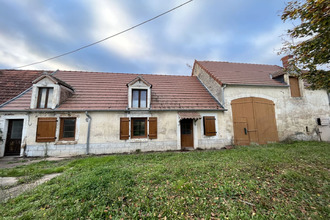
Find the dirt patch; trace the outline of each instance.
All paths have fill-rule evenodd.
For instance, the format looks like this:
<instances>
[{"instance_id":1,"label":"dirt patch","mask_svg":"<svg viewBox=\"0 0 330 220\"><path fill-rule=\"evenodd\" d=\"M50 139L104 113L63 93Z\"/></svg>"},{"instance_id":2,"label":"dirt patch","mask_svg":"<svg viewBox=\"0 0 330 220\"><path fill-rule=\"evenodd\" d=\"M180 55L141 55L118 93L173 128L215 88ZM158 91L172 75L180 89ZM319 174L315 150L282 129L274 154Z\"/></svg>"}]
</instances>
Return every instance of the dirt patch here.
<instances>
[{"instance_id":1,"label":"dirt patch","mask_svg":"<svg viewBox=\"0 0 330 220\"><path fill-rule=\"evenodd\" d=\"M67 157L58 157L36 158L31 158L13 157L2 157L4 158L0 158L0 169L9 168L13 168L18 166L27 165L38 162L43 161L58 161L63 160L69 158Z\"/></svg>"},{"instance_id":2,"label":"dirt patch","mask_svg":"<svg viewBox=\"0 0 330 220\"><path fill-rule=\"evenodd\" d=\"M0 189L0 203L2 202L6 202L8 199L13 198L19 195L24 192L31 190L37 186L58 176L62 174L59 173L54 173L56 174L51 174L43 176L42 178L33 183L23 184L7 189ZM11 180L12 182L13 183L13 180ZM14 183L15 185L16 183L16 182ZM10 178L12 178L11 176ZM9 180L8 181L9 183Z\"/></svg>"}]
</instances>

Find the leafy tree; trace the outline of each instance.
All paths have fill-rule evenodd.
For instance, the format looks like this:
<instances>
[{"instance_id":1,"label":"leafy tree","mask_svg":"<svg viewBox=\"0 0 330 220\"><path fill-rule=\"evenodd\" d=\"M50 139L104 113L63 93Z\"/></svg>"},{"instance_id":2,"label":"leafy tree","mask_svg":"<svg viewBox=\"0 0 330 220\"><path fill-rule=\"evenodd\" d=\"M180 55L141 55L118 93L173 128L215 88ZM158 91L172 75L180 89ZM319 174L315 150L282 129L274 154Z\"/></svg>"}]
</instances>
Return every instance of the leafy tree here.
<instances>
[{"instance_id":1,"label":"leafy tree","mask_svg":"<svg viewBox=\"0 0 330 220\"><path fill-rule=\"evenodd\" d=\"M300 24L291 29L288 30L288 34L292 39L296 39L301 41L296 44L285 42L281 52L293 54L292 64L309 71L301 71L301 76L309 82L312 89L326 89L329 93L330 89L330 74L329 70L330 48L330 0L295 0L289 2L285 8L281 17L282 21L293 20L300 20ZM322 65L323 69L319 69L320 65Z\"/></svg>"}]
</instances>

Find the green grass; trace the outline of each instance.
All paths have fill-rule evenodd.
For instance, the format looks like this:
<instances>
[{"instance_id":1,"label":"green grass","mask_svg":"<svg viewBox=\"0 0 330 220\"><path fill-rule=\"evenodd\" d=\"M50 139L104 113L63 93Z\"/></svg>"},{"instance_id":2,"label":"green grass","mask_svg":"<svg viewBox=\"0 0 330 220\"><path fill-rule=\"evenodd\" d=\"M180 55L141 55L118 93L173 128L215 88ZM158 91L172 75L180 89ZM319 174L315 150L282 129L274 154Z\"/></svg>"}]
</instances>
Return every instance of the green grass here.
<instances>
[{"instance_id":1,"label":"green grass","mask_svg":"<svg viewBox=\"0 0 330 220\"><path fill-rule=\"evenodd\" d=\"M59 218L70 219L100 219L109 218L120 219L161 218L180 219L195 218L248 219L254 218L259 219L326 219L330 219L329 182L329 154L330 144L315 142L296 142L289 144L272 144L264 146L257 146L241 147L231 150L209 151L199 151L180 153L169 152L165 153L138 154L128 155L115 155L103 157L91 157L58 163L50 164L48 169L41 163L39 168L34 164L35 172L58 168L63 171L62 175L38 187L33 191L21 195L1 205L0 210L4 219L10 219L17 217L24 219L36 219L40 218L55 219ZM26 169L27 166L18 168L14 173Z\"/></svg>"}]
</instances>

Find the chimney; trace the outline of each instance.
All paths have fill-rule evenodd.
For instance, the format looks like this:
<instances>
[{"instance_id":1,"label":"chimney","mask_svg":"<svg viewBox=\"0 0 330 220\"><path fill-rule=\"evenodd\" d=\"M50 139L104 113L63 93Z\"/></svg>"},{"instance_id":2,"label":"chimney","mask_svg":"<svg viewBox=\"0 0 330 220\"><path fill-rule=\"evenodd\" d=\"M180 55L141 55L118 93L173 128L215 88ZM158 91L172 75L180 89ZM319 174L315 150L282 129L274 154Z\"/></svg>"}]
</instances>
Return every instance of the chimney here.
<instances>
[{"instance_id":1,"label":"chimney","mask_svg":"<svg viewBox=\"0 0 330 220\"><path fill-rule=\"evenodd\" d=\"M290 58L291 60L293 57L293 55L286 55L288 56L283 56L285 57L281 58L282 63L284 68L287 68L289 65Z\"/></svg>"}]
</instances>

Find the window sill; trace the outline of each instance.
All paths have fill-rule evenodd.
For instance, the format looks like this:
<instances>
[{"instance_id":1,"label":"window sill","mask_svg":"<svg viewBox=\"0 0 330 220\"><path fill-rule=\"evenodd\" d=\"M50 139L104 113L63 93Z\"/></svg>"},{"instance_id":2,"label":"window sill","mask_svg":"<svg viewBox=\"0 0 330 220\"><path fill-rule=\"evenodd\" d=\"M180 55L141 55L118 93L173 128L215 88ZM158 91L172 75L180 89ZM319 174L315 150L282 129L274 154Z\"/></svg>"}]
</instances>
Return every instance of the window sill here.
<instances>
[{"instance_id":1,"label":"window sill","mask_svg":"<svg viewBox=\"0 0 330 220\"><path fill-rule=\"evenodd\" d=\"M77 141L73 140L58 140L60 141L56 141L55 144L56 145L72 145L77 144Z\"/></svg>"},{"instance_id":2,"label":"window sill","mask_svg":"<svg viewBox=\"0 0 330 220\"><path fill-rule=\"evenodd\" d=\"M140 143L147 142L150 140L147 138L131 138L131 139L127 141L134 143Z\"/></svg>"}]
</instances>

